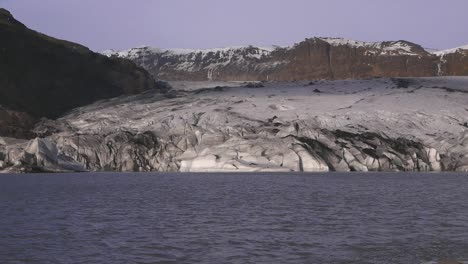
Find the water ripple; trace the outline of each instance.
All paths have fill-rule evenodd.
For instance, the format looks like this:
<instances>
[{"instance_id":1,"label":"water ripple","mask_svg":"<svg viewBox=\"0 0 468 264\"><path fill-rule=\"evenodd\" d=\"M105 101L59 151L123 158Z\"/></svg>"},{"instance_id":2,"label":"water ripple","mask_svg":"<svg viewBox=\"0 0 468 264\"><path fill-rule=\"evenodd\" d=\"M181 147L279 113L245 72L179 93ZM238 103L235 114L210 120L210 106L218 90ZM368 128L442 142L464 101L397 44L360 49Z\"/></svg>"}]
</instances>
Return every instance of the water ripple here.
<instances>
[{"instance_id":1,"label":"water ripple","mask_svg":"<svg viewBox=\"0 0 468 264\"><path fill-rule=\"evenodd\" d=\"M468 260L468 176L460 174L388 174L273 174L269 175L241 174L82 174L60 175L1 175L0 183L0 263L315 263L435 263L443 259Z\"/></svg>"}]
</instances>

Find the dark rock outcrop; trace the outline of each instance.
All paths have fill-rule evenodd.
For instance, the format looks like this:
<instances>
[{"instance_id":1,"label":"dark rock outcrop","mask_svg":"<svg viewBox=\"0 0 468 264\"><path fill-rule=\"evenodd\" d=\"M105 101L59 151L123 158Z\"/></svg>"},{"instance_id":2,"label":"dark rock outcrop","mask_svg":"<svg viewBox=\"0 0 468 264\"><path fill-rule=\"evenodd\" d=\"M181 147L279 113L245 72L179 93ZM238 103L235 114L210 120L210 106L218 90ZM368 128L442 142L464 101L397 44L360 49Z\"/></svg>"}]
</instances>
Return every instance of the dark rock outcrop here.
<instances>
[{"instance_id":1,"label":"dark rock outcrop","mask_svg":"<svg viewBox=\"0 0 468 264\"><path fill-rule=\"evenodd\" d=\"M24 112L34 117L44 117L55 118L75 107L85 105L100 99L118 96L124 94L132 94L157 87L153 77L144 70L131 61L118 58L110 58L91 51L87 48L78 44L50 37L29 29L17 20L6 9L0 9L0 104L14 111ZM0 135L17 135L16 132L1 128ZM0 113L0 122L8 123L12 118Z\"/></svg>"},{"instance_id":2,"label":"dark rock outcrop","mask_svg":"<svg viewBox=\"0 0 468 264\"><path fill-rule=\"evenodd\" d=\"M13 111L0 106L0 136L8 136L16 138L30 138L34 136L31 130L34 126L36 119L30 115L24 112L17 111Z\"/></svg>"}]
</instances>

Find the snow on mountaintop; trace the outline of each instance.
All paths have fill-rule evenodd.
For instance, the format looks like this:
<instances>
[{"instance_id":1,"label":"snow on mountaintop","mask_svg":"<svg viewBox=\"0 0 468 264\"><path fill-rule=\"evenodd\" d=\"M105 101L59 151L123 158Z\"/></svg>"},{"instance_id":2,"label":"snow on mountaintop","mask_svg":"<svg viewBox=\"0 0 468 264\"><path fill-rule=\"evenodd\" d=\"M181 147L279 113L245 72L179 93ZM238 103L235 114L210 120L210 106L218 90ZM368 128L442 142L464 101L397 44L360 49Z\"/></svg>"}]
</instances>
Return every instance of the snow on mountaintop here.
<instances>
[{"instance_id":1,"label":"snow on mountaintop","mask_svg":"<svg viewBox=\"0 0 468 264\"><path fill-rule=\"evenodd\" d=\"M126 50L120 51L116 51L112 49L101 52L101 54L102 54L109 57L112 56L117 56L117 57L133 59L137 58L143 53L162 53L163 51L162 49L154 48L147 46L141 46L139 47L133 48Z\"/></svg>"},{"instance_id":2,"label":"snow on mountaintop","mask_svg":"<svg viewBox=\"0 0 468 264\"><path fill-rule=\"evenodd\" d=\"M103 55L110 56L114 55L120 57L132 59L136 59L143 56L148 55L160 54L166 56L187 56L196 55L197 57L204 58L211 54L216 54L220 57L228 57L230 60L235 54L240 54L240 57L261 59L264 56L268 56L273 51L281 48L290 49L296 45L291 46L269 46L265 47L247 46L236 46L220 48L202 49L164 49L154 48L147 46L143 46L122 51L108 50L102 52ZM415 56L420 55L418 52L413 50L414 47L411 43L404 41L372 42L366 42L340 38L321 37L320 39L328 43L333 46L349 46L357 48L361 47L371 49L367 53L371 55L385 55L389 56L396 55L408 55Z\"/></svg>"},{"instance_id":3,"label":"snow on mountaintop","mask_svg":"<svg viewBox=\"0 0 468 264\"><path fill-rule=\"evenodd\" d=\"M366 42L347 39L341 38L337 38L323 37L318 39L320 39L328 43L333 46L343 46L341 45L349 46L357 48L364 48L377 49L381 51L380 55L419 55L412 50L412 45L405 41L399 41L377 42ZM369 53L375 54L375 52L371 52Z\"/></svg>"},{"instance_id":4,"label":"snow on mountaintop","mask_svg":"<svg viewBox=\"0 0 468 264\"><path fill-rule=\"evenodd\" d=\"M107 49L109 50L105 50L99 53L101 53L101 54L109 57L118 52L113 49Z\"/></svg>"},{"instance_id":5,"label":"snow on mountaintop","mask_svg":"<svg viewBox=\"0 0 468 264\"><path fill-rule=\"evenodd\" d=\"M463 45L465 46L462 46L450 49L438 51L432 52L432 53L436 55L441 56L448 54L455 53L461 50L468 50L468 45Z\"/></svg>"},{"instance_id":6,"label":"snow on mountaintop","mask_svg":"<svg viewBox=\"0 0 468 264\"><path fill-rule=\"evenodd\" d=\"M154 48L147 46L142 46L140 47L134 48L118 52L114 50L107 50L102 52L103 55L110 56L114 55L119 57L123 57L127 58L134 59L142 55L158 54L182 56L194 54L201 55L201 57L205 57L209 54L217 54L226 55L231 58L233 54L244 51L246 52L246 57L255 58L259 59L263 56L270 55L268 54L280 47L276 46L265 47L245 46L236 46L220 48L202 49L182 49L178 48L170 49L164 49Z\"/></svg>"},{"instance_id":7,"label":"snow on mountaintop","mask_svg":"<svg viewBox=\"0 0 468 264\"><path fill-rule=\"evenodd\" d=\"M253 61L257 62L270 56L273 51L282 47L277 46L267 47L241 46L206 49L164 49L154 48L146 46L135 48L118 52L111 50L104 51L102 54L108 56L116 56L121 58L125 58L137 61L139 65L147 69L154 68L163 57L163 61L176 61L173 65L175 70L189 72L196 71L202 68L208 70L208 79L212 78L213 69L222 66L226 66L230 64L247 65ZM258 67L272 67L282 62L277 62L272 64L264 63Z\"/></svg>"}]
</instances>

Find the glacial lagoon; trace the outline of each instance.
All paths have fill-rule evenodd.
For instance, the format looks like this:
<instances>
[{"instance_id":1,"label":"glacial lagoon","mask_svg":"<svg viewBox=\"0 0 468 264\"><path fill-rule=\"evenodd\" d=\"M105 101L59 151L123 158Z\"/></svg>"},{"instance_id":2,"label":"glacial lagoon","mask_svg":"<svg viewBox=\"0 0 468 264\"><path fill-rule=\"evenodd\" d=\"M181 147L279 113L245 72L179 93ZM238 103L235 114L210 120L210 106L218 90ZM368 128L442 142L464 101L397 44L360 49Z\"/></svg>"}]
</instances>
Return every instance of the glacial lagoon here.
<instances>
[{"instance_id":1,"label":"glacial lagoon","mask_svg":"<svg viewBox=\"0 0 468 264\"><path fill-rule=\"evenodd\" d=\"M46 174L0 175L0 263L16 263L284 263L433 263L445 259L468 260L468 175L453 173L338 173L316 174L287 173L265 174L137 174L92 173L88 174Z\"/></svg>"}]
</instances>

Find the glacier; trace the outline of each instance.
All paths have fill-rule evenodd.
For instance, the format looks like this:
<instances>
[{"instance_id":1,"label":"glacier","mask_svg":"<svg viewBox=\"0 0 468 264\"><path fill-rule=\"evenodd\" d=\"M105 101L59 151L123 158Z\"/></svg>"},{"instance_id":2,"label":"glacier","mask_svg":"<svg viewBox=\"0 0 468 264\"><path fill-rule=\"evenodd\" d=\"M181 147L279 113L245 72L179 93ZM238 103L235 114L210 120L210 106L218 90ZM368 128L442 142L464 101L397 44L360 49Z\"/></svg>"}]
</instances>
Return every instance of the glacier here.
<instances>
[{"instance_id":1,"label":"glacier","mask_svg":"<svg viewBox=\"0 0 468 264\"><path fill-rule=\"evenodd\" d=\"M286 82L265 82L252 85L242 82L172 82L173 89L164 94L149 90L140 94L103 100L73 110L56 120L42 120L33 130L39 138L32 140L1 138L0 143L0 170L5 172L54 171L145 171L215 172L288 171L317 172L336 171L468 171L468 77L428 77L424 78L376 78L364 80L325 80Z\"/></svg>"}]
</instances>

